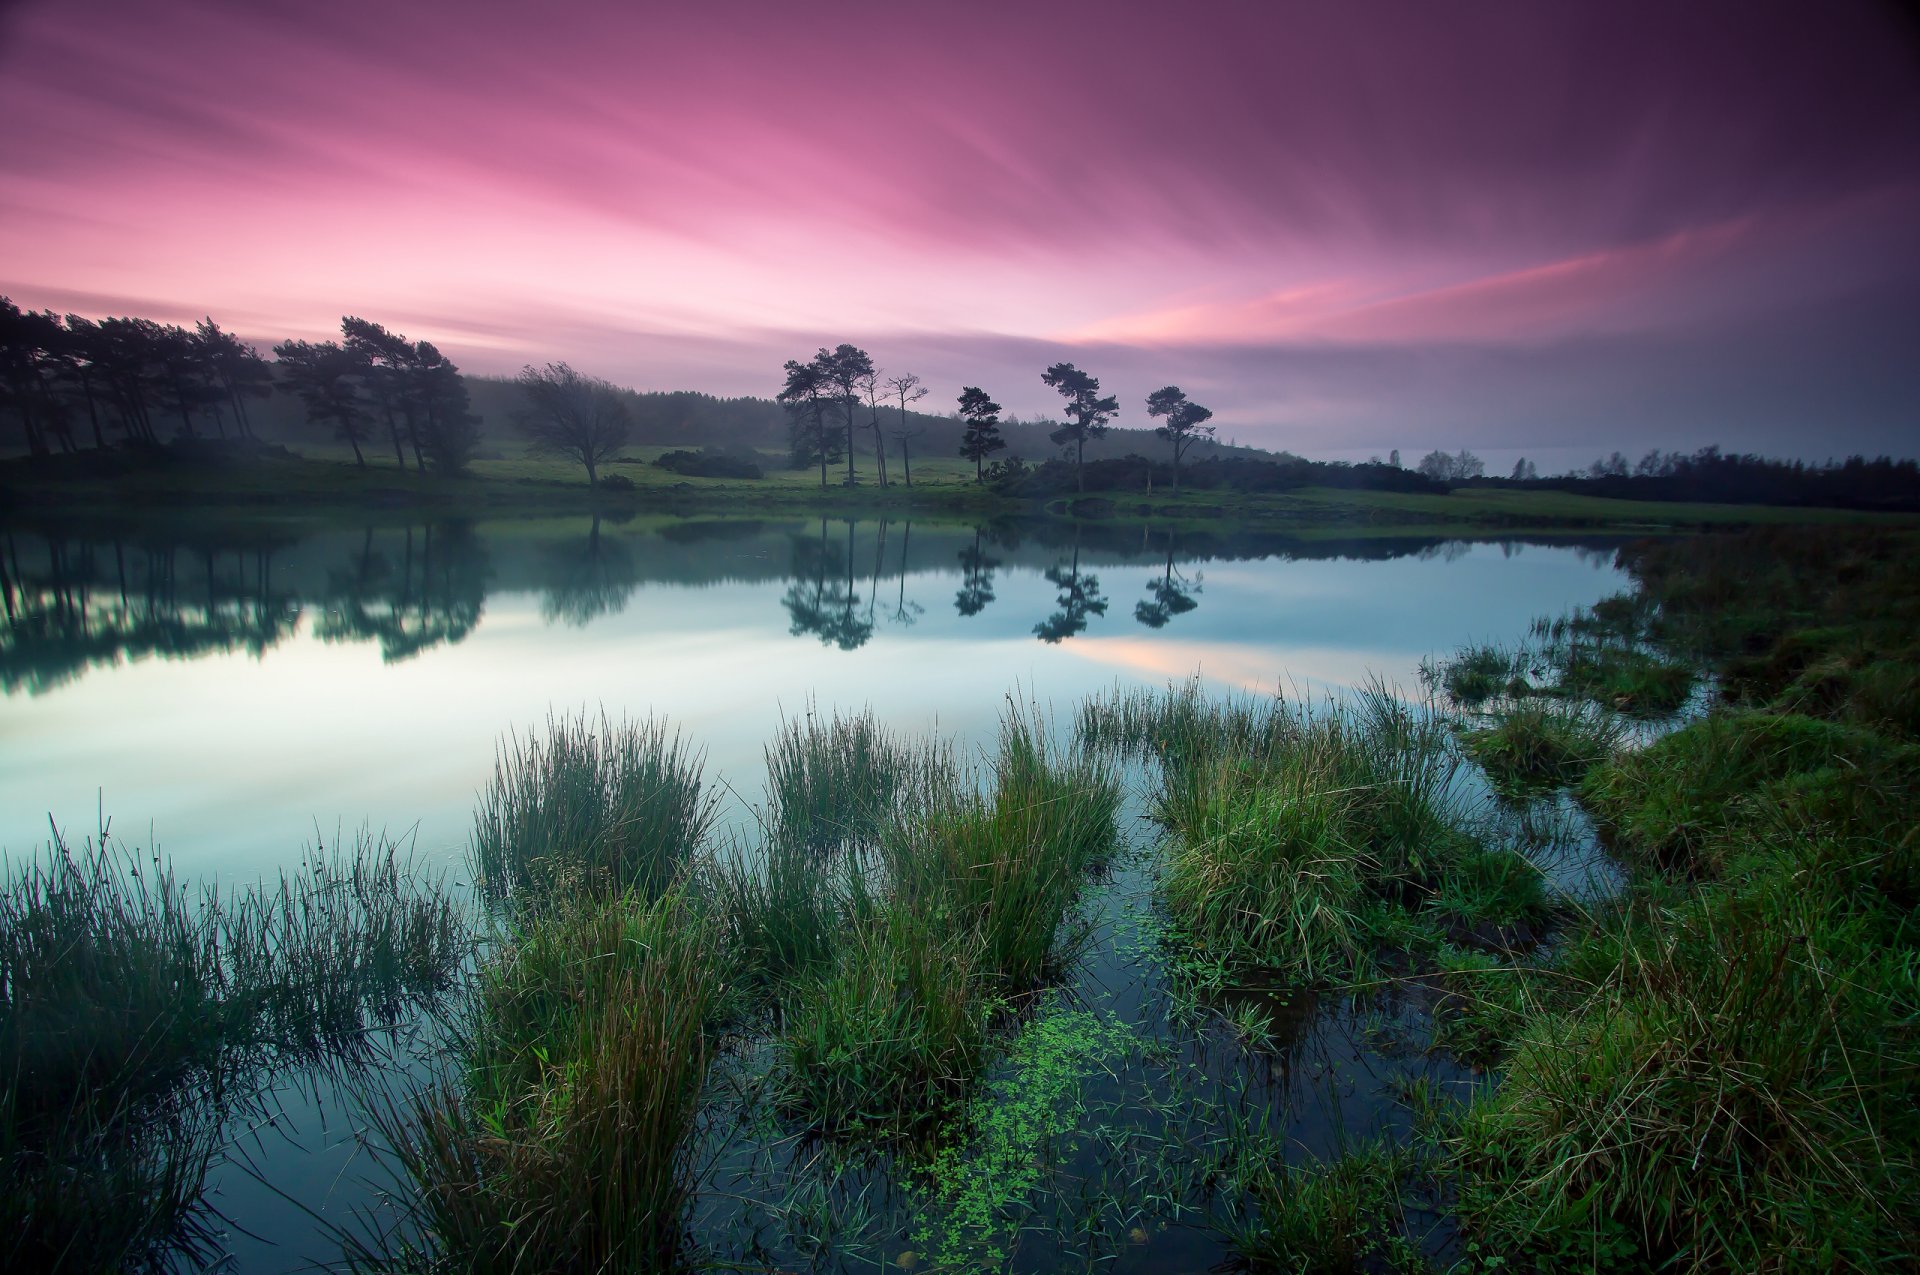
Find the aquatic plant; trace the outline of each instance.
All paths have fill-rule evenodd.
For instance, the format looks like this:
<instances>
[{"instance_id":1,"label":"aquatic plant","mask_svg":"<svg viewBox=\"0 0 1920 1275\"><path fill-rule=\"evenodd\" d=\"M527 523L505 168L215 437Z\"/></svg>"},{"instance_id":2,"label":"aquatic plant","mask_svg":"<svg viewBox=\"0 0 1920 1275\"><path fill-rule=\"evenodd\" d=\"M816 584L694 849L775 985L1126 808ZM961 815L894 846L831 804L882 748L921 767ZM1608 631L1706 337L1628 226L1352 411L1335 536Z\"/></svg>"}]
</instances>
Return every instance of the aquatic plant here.
<instances>
[{"instance_id":1,"label":"aquatic plant","mask_svg":"<svg viewBox=\"0 0 1920 1275\"><path fill-rule=\"evenodd\" d=\"M684 888L654 896L569 900L543 910L483 971L477 1018L467 1044L465 1080L434 1084L408 1104L377 1113L395 1161L414 1191L400 1200L402 1226L350 1245L349 1259L361 1267L423 1266L484 1272L659 1269L672 1265L682 1242L684 1202L690 1183L688 1144L712 1047L711 1029L728 978L719 928Z\"/></svg>"},{"instance_id":2,"label":"aquatic plant","mask_svg":"<svg viewBox=\"0 0 1920 1275\"><path fill-rule=\"evenodd\" d=\"M1606 712L1588 704L1559 700L1533 700L1499 711L1489 725L1466 729L1462 737L1466 752L1483 767L1499 792L1517 795L1577 783L1590 767L1609 756L1624 737L1624 728Z\"/></svg>"},{"instance_id":3,"label":"aquatic plant","mask_svg":"<svg viewBox=\"0 0 1920 1275\"><path fill-rule=\"evenodd\" d=\"M544 738L508 736L497 752L495 770L476 813L469 856L476 881L488 900L540 903L578 892L612 898L629 892L649 897L667 889L708 836L718 800L702 783L703 757L658 719L613 722L604 714L549 717Z\"/></svg>"}]
</instances>

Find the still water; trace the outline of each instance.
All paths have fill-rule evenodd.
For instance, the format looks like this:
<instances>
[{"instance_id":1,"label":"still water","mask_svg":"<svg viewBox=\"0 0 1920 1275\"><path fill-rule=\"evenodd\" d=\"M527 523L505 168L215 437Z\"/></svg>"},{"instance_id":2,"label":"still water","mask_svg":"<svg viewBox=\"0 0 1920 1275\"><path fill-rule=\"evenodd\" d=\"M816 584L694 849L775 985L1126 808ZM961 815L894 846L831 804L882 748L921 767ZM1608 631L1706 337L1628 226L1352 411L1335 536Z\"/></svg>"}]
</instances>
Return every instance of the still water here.
<instances>
[{"instance_id":1,"label":"still water","mask_svg":"<svg viewBox=\"0 0 1920 1275\"><path fill-rule=\"evenodd\" d=\"M263 530L8 531L0 638L0 849L17 858L46 843L50 819L76 834L93 830L103 810L118 835L146 844L148 829L184 875L249 880L299 859L301 847L340 828L415 832L421 852L457 862L500 736L580 708L666 716L707 750L707 771L757 801L762 747L784 715L870 705L889 726L987 739L1009 692L1067 711L1082 696L1120 683L1158 685L1195 674L1217 688L1313 695L1376 675L1412 691L1419 659L1475 640L1519 638L1533 618L1590 603L1622 586L1608 545L1375 539L1336 541L1206 537L1148 528L974 527L904 522L399 524L311 533Z\"/></svg>"},{"instance_id":2,"label":"still water","mask_svg":"<svg viewBox=\"0 0 1920 1275\"><path fill-rule=\"evenodd\" d=\"M123 841L160 846L187 880L254 881L363 826L412 839L417 852L458 876L473 809L504 732L536 730L551 711L666 716L706 750L707 771L732 794L727 818L744 825L761 796L762 748L784 716L870 706L887 726L989 744L1009 693L1067 712L1088 693L1197 676L1214 688L1320 697L1377 677L1416 695L1418 662L1470 642L1521 638L1534 618L1589 604L1622 587L1609 544L1214 536L1150 527L797 520L378 525L362 527L12 527L0 548L0 848L15 862L46 844L50 821L78 838L107 818ZM1457 1064L1382 1050L1376 1038L1399 1022L1394 1007L1267 1007L1300 1018L1282 1051L1253 1052L1212 1029L1170 1022L1164 974L1140 937L1152 884L1137 864L1108 878L1086 900L1098 939L1066 980L1073 1001L1118 1016L1173 1060L1119 1072L1088 1100L1136 1115L1181 1090L1274 1112L1290 1142L1316 1150L1334 1134L1377 1132L1398 1119L1388 1091L1414 1077L1442 1086L1472 1083ZM378 1199L356 1109L331 1079L282 1075L232 1128L207 1184L229 1270L304 1269L339 1255L325 1229ZM803 1153L779 1138L714 1155L710 1191L695 1202L695 1236L723 1254L732 1237L774 1229ZM1117 1269L1203 1269L1224 1256L1215 1235L1157 1228L1105 1255ZM885 1221L854 1264L893 1262ZM872 1208L884 1212L891 1177L878 1174ZM1141 1156L1160 1161L1171 1128ZM1015 1266L1049 1270L1044 1252Z\"/></svg>"}]
</instances>

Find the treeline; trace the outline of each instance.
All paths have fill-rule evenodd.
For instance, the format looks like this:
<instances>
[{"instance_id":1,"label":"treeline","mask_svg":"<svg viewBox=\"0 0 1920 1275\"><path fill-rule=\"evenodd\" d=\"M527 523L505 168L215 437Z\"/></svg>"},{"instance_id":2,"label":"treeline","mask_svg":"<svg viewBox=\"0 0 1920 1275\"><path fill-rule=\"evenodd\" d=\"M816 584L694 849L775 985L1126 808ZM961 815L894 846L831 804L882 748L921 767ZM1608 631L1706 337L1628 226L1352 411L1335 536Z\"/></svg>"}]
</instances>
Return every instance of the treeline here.
<instances>
[{"instance_id":1,"label":"treeline","mask_svg":"<svg viewBox=\"0 0 1920 1275\"><path fill-rule=\"evenodd\" d=\"M38 457L115 447L158 448L167 442L200 438L260 442L249 404L283 391L301 403L308 421L331 430L364 466L366 447L384 434L399 466L457 472L468 464L480 434L459 369L429 342L414 342L364 319L344 317L341 341L286 341L273 348L278 361L270 363L253 347L206 318L191 329L140 318L100 319L25 310L0 296L0 405L17 419L27 454Z\"/></svg>"},{"instance_id":2,"label":"treeline","mask_svg":"<svg viewBox=\"0 0 1920 1275\"><path fill-rule=\"evenodd\" d=\"M1912 459L1850 457L1818 464L1723 451L1710 445L1691 453L1653 449L1631 465L1621 452L1596 461L1584 472L1517 482L1513 479L1482 479L1473 484L1557 490L1620 499L1898 510L1920 510L1920 465Z\"/></svg>"}]
</instances>

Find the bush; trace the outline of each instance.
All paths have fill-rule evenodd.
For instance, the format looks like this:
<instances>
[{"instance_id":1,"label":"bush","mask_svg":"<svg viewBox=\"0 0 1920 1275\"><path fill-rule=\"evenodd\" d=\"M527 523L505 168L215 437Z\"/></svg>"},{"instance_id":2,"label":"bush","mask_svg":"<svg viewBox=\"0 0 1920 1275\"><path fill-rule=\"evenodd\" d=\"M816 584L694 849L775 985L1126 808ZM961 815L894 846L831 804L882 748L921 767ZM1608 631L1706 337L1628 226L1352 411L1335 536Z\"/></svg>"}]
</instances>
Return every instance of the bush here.
<instances>
[{"instance_id":1,"label":"bush","mask_svg":"<svg viewBox=\"0 0 1920 1275\"><path fill-rule=\"evenodd\" d=\"M764 470L751 456L712 450L704 448L700 451L676 450L664 453L653 462L654 466L688 477L759 480L764 477Z\"/></svg>"}]
</instances>

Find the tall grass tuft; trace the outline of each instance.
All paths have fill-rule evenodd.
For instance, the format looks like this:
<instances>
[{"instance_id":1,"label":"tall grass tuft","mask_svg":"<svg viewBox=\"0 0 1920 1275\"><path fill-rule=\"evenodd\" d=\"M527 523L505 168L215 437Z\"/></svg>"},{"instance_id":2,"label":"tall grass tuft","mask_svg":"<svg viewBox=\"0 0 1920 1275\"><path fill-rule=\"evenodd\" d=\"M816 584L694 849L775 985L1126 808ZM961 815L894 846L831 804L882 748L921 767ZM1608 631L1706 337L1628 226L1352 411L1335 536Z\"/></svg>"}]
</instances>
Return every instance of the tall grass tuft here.
<instances>
[{"instance_id":1,"label":"tall grass tuft","mask_svg":"<svg viewBox=\"0 0 1920 1275\"><path fill-rule=\"evenodd\" d=\"M1068 755L1052 743L1038 714L1015 708L1005 717L989 784L955 773L942 785L927 784L884 830L872 872L853 877L846 895L847 928L830 965L801 983L782 1035L789 1102L829 1129L926 1120L972 1080L984 1058L990 1017L1000 1000L1029 990L1057 960L1061 930L1086 871L1111 852L1120 792L1108 768L1086 754Z\"/></svg>"},{"instance_id":2,"label":"tall grass tuft","mask_svg":"<svg viewBox=\"0 0 1920 1275\"><path fill-rule=\"evenodd\" d=\"M1591 767L1610 756L1625 734L1617 720L1592 705L1562 700L1535 701L1510 707L1496 714L1491 724L1467 730L1462 738L1468 754L1483 767L1498 792L1515 796L1578 783Z\"/></svg>"},{"instance_id":3,"label":"tall grass tuft","mask_svg":"<svg viewBox=\"0 0 1920 1275\"><path fill-rule=\"evenodd\" d=\"M602 897L658 895L672 883L709 834L718 800L702 783L703 757L658 719L612 722L603 712L598 718L549 716L545 737L511 738L498 751L495 769L476 814L470 854L476 880L490 902L518 900L536 904L579 893Z\"/></svg>"},{"instance_id":4,"label":"tall grass tuft","mask_svg":"<svg viewBox=\"0 0 1920 1275\"><path fill-rule=\"evenodd\" d=\"M879 726L870 708L850 717L836 711L825 719L811 708L804 718L785 720L773 743L766 747L769 838L818 854L871 844L892 814L897 801L922 791L949 770L944 749L910 745Z\"/></svg>"},{"instance_id":5,"label":"tall grass tuft","mask_svg":"<svg viewBox=\"0 0 1920 1275\"><path fill-rule=\"evenodd\" d=\"M188 892L158 855L134 853L103 836L74 850L57 833L47 855L6 872L0 890L0 1264L9 1269L113 1270L213 1258L219 1227L202 1200L202 1178L220 1146L221 1125L232 1102L247 1100L254 1077L285 1053L357 1056L367 1048L366 1028L443 989L469 950L464 917L434 883L415 877L391 843L365 837L268 887Z\"/></svg>"},{"instance_id":6,"label":"tall grass tuft","mask_svg":"<svg viewBox=\"0 0 1920 1275\"><path fill-rule=\"evenodd\" d=\"M372 1267L402 1263L479 1272L658 1270L674 1265L684 1239L684 1202L690 1185L689 1141L712 1048L712 1025L729 976L718 925L691 893L679 886L657 896L569 900L542 911L483 972L478 1018L469 1046L466 1081L429 1089L407 1110L388 1109L381 1118L399 1166L415 1189L405 1203L399 1254L368 1242L348 1254L355 1264Z\"/></svg>"}]
</instances>

